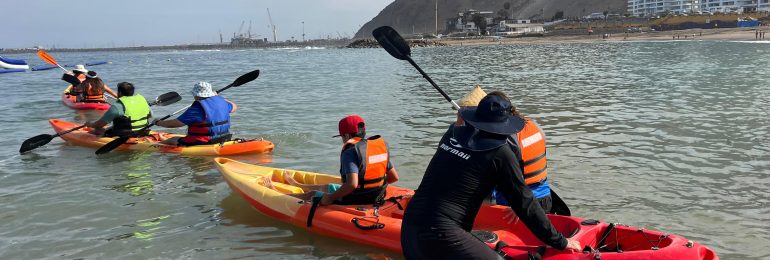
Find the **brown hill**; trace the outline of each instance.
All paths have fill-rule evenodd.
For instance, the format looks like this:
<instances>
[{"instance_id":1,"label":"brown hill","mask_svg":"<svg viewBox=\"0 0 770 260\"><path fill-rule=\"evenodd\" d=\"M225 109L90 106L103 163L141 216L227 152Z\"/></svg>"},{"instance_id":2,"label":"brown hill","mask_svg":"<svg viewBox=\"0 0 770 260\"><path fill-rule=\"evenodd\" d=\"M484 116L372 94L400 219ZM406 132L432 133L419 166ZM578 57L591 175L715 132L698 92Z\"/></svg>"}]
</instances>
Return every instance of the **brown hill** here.
<instances>
[{"instance_id":1,"label":"brown hill","mask_svg":"<svg viewBox=\"0 0 770 260\"><path fill-rule=\"evenodd\" d=\"M497 12L504 9L504 4L509 2L511 18L520 19L538 18L542 15L547 18L553 17L556 12L563 11L566 17L579 17L588 15L595 12L626 13L627 0L395 0L370 21L363 25L356 34L355 38L366 38L371 37L371 31L380 26L387 25L391 26L403 34L422 33L433 33L435 29L435 15L436 1L438 1L438 29L441 33L445 27L445 19L456 17L458 13L468 9Z\"/></svg>"}]
</instances>

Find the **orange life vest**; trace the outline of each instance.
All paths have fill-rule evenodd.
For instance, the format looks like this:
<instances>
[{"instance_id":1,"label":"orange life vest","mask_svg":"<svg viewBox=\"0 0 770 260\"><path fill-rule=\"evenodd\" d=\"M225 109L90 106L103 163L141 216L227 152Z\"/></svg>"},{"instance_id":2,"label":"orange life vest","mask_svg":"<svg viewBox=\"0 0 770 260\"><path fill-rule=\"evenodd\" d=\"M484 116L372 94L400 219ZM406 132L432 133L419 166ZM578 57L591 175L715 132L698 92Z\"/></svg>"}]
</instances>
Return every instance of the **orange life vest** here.
<instances>
[{"instance_id":1,"label":"orange life vest","mask_svg":"<svg viewBox=\"0 0 770 260\"><path fill-rule=\"evenodd\" d=\"M523 169L523 174L526 186L543 181L547 176L546 144L545 139L545 135L541 128L532 120L529 118L525 118L526 122L522 130L508 138L515 143L519 151L521 158L518 158Z\"/></svg>"},{"instance_id":2,"label":"orange life vest","mask_svg":"<svg viewBox=\"0 0 770 260\"><path fill-rule=\"evenodd\" d=\"M83 92L83 100L81 100L85 102L92 101L105 101L104 97L104 93L105 89L103 85L99 86L93 84L85 83L81 83L82 88Z\"/></svg>"},{"instance_id":3,"label":"orange life vest","mask_svg":"<svg viewBox=\"0 0 770 260\"><path fill-rule=\"evenodd\" d=\"M342 149L344 150L350 145L354 145L360 162L358 175L359 179L356 191L368 191L372 189L378 189L384 187L386 183L385 181L387 170L389 157L387 147L385 141L378 135L364 139L356 137L349 140L344 144Z\"/></svg>"}]
</instances>

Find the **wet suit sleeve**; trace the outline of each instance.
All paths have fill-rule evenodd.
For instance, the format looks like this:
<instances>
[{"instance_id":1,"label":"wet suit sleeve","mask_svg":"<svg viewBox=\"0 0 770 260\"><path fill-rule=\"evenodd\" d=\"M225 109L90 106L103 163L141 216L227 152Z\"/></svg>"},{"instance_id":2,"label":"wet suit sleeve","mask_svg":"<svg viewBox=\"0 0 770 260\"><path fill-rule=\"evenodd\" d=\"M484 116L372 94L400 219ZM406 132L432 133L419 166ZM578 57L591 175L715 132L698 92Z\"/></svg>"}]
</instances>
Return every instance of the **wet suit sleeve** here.
<instances>
[{"instance_id":1,"label":"wet suit sleeve","mask_svg":"<svg viewBox=\"0 0 770 260\"><path fill-rule=\"evenodd\" d=\"M520 166L515 153L509 148L506 145L504 149L499 149L498 153L495 157L496 172L495 179L499 191L501 191L509 203L511 208L539 240L550 246L558 249L562 249L566 248L568 242L564 236L556 230L547 218L545 213L542 208L537 202L532 192L525 184Z\"/></svg>"}]
</instances>

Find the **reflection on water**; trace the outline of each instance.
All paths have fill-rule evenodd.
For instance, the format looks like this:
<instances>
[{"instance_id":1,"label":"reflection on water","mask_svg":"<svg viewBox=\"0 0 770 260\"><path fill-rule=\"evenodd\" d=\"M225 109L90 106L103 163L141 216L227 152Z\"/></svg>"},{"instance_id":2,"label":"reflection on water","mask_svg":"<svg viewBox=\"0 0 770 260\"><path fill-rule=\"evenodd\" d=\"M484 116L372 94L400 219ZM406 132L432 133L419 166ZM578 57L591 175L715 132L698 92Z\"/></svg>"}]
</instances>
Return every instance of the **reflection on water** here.
<instances>
[{"instance_id":1,"label":"reflection on water","mask_svg":"<svg viewBox=\"0 0 770 260\"><path fill-rule=\"evenodd\" d=\"M769 71L770 52L760 43L689 41L681 42L507 45L413 49L413 59L455 100L479 83L487 91L502 90L512 98L517 108L540 123L548 137L550 178L575 215L679 234L712 247L724 259L770 258L770 236L766 230L770 214L770 157ZM0 75L0 85L8 98L0 106L6 123L0 141L3 159L0 163L0 258L17 259L46 258L281 258L336 257L360 258L399 257L393 253L317 235L259 214L227 187L212 163L212 158L141 152L118 152L96 157L92 149L68 145L58 139L25 155L17 155L18 147L27 137L53 132L47 121L50 117L83 122L100 116L66 109L60 103L60 71L48 71ZM341 141L334 138L339 118L356 113L366 120L369 134L382 134L391 147L392 159L401 176L400 186L417 188L438 139L456 115L449 104L407 63L394 59L381 49L356 50L340 49L259 50L132 52L55 53L58 61L111 60L113 64L94 67L110 86L122 81L133 82L141 94L150 98L174 90L190 101L189 90L196 81L205 80L220 88L246 72L260 68L260 78L222 94L240 106L232 116L232 131L240 138L265 138L277 144L273 154L232 157L250 163L337 174ZM166 115L188 103L182 102L170 106L153 108L155 114ZM35 54L23 54L16 58L37 61Z\"/></svg>"}]
</instances>

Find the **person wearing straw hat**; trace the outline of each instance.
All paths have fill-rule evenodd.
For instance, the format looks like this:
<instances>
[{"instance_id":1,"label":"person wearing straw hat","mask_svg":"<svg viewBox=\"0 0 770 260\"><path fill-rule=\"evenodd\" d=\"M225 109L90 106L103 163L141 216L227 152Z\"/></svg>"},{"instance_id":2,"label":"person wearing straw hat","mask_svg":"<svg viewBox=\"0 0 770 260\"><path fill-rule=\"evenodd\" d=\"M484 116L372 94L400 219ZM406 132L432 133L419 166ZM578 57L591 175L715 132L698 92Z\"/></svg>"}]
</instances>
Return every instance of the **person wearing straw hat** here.
<instances>
[{"instance_id":1,"label":"person wearing straw hat","mask_svg":"<svg viewBox=\"0 0 770 260\"><path fill-rule=\"evenodd\" d=\"M525 182L532 192L540 205L547 213L551 213L552 203L551 191L548 182L546 168L547 164L545 155L546 151L545 134L536 122L528 117L523 117L525 120L525 125L523 129L509 137L510 142L517 155L522 155L517 158L522 166L522 170ZM481 99L487 95L478 85L457 103L462 107L477 107ZM494 189L491 195L491 199L498 205L508 205L503 195ZM456 125L463 125L463 118L458 114ZM513 111L514 115L521 116L514 106ZM502 92L493 92L498 96ZM527 146L522 146L523 142Z\"/></svg>"},{"instance_id":2,"label":"person wearing straw hat","mask_svg":"<svg viewBox=\"0 0 770 260\"><path fill-rule=\"evenodd\" d=\"M230 125L230 113L237 111L237 106L232 102L218 95L212 88L211 84L207 82L198 82L193 87L191 92L195 100L191 106L181 115L175 119L159 121L156 122L156 125L169 128L175 128L188 126L187 135L181 138L177 137L166 139L161 143L182 146L189 146L210 144L214 144L229 141L232 136L229 131Z\"/></svg>"},{"instance_id":3,"label":"person wearing straw hat","mask_svg":"<svg viewBox=\"0 0 770 260\"><path fill-rule=\"evenodd\" d=\"M495 187L504 194L512 209L536 237L545 244L557 249L581 250L580 243L576 240L566 238L553 226L525 183L518 160L512 160L516 155L508 144L508 137L522 130L526 123L524 119L511 113L513 107L510 101L503 95L494 95L494 92L482 98L477 107L463 107L459 112L465 124L461 126L451 124L440 141L436 152L428 165L422 180L404 213L401 231L401 243L405 257L409 259L500 259L499 255L470 233L481 205Z\"/></svg>"}]
</instances>

